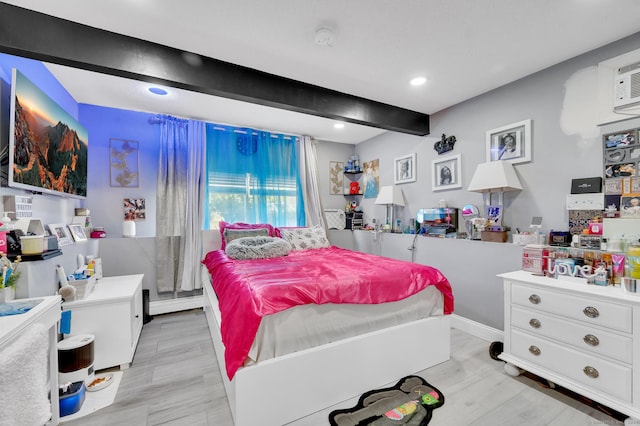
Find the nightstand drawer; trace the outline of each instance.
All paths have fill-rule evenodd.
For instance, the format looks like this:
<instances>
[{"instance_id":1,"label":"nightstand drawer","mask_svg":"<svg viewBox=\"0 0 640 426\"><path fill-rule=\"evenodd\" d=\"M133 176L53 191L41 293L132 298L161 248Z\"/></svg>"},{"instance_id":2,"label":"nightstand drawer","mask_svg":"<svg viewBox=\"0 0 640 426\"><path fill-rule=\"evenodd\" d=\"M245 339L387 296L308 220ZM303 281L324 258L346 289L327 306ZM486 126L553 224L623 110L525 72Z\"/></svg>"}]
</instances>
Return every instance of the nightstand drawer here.
<instances>
[{"instance_id":1,"label":"nightstand drawer","mask_svg":"<svg viewBox=\"0 0 640 426\"><path fill-rule=\"evenodd\" d=\"M513 306L511 313L511 325L529 333L554 339L571 345L578 349L590 352L597 356L608 358L630 364L632 363L632 338L612 333L581 322L575 322L538 311Z\"/></svg>"},{"instance_id":2,"label":"nightstand drawer","mask_svg":"<svg viewBox=\"0 0 640 426\"><path fill-rule=\"evenodd\" d=\"M631 402L631 368L606 360L601 357L588 355L584 353L517 330L511 330L511 354L547 369L594 390L600 391L627 402Z\"/></svg>"},{"instance_id":3,"label":"nightstand drawer","mask_svg":"<svg viewBox=\"0 0 640 426\"><path fill-rule=\"evenodd\" d=\"M630 306L607 302L592 298L578 296L562 292L513 284L511 292L512 303L529 308L575 319L584 322L629 333L632 331L632 310Z\"/></svg>"}]
</instances>

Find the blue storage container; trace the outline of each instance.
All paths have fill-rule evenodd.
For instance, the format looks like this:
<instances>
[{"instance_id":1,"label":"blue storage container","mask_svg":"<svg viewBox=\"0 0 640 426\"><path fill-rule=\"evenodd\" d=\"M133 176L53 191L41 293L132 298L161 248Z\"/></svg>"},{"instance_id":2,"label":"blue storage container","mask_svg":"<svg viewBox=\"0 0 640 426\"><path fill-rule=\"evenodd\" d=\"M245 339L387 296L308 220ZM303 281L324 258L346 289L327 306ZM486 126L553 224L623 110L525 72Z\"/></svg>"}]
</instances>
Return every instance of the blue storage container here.
<instances>
[{"instance_id":1,"label":"blue storage container","mask_svg":"<svg viewBox=\"0 0 640 426\"><path fill-rule=\"evenodd\" d=\"M62 387L59 390L59 397L60 417L66 416L77 412L80 410L85 399L85 390L86 392L84 381L71 383L65 392Z\"/></svg>"}]
</instances>

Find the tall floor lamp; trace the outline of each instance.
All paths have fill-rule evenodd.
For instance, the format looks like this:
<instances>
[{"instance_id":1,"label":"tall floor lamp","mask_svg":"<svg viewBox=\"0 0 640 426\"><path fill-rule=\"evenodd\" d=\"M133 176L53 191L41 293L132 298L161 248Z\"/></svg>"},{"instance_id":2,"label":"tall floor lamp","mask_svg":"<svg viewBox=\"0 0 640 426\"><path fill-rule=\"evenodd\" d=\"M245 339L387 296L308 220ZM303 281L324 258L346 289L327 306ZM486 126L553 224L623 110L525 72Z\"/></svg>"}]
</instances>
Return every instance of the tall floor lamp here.
<instances>
[{"instance_id":1,"label":"tall floor lamp","mask_svg":"<svg viewBox=\"0 0 640 426\"><path fill-rule=\"evenodd\" d=\"M395 186L382 186L375 201L375 205L386 205L386 221L385 223L390 225L393 230L393 214L394 206L405 206L402 191L399 187Z\"/></svg>"}]
</instances>

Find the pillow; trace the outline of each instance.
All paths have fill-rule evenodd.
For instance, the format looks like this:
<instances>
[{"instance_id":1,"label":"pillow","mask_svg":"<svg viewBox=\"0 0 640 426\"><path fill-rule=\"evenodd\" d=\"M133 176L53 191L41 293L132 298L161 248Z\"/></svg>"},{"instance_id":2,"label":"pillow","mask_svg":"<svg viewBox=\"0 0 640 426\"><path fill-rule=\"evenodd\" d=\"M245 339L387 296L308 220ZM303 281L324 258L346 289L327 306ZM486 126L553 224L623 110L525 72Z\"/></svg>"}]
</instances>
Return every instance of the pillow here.
<instances>
[{"instance_id":1,"label":"pillow","mask_svg":"<svg viewBox=\"0 0 640 426\"><path fill-rule=\"evenodd\" d=\"M272 225L268 224L250 224L238 222L234 223L229 223L224 221L220 221L219 226L221 238L221 249L225 250L226 243L224 233L225 229L254 229L265 228L269 230L268 236L274 236L274 231Z\"/></svg>"},{"instance_id":2,"label":"pillow","mask_svg":"<svg viewBox=\"0 0 640 426\"><path fill-rule=\"evenodd\" d=\"M289 242L281 238L264 237L246 237L238 238L228 243L225 250L226 254L231 258L236 259L262 259L285 256L290 252L292 248Z\"/></svg>"},{"instance_id":3,"label":"pillow","mask_svg":"<svg viewBox=\"0 0 640 426\"><path fill-rule=\"evenodd\" d=\"M283 238L282 234L282 230L302 229L306 229L306 227L278 227L274 228L274 236L276 237Z\"/></svg>"},{"instance_id":4,"label":"pillow","mask_svg":"<svg viewBox=\"0 0 640 426\"><path fill-rule=\"evenodd\" d=\"M282 228L280 231L283 239L287 240L291 245L293 250L302 250L318 248L330 247L330 244L326 236L323 228L318 225L317 226L302 228L294 228L290 229Z\"/></svg>"},{"instance_id":5,"label":"pillow","mask_svg":"<svg viewBox=\"0 0 640 426\"><path fill-rule=\"evenodd\" d=\"M235 240L240 238L253 237L269 237L269 231L267 228L245 229L234 229L226 228L224 231L224 238L226 245Z\"/></svg>"}]
</instances>

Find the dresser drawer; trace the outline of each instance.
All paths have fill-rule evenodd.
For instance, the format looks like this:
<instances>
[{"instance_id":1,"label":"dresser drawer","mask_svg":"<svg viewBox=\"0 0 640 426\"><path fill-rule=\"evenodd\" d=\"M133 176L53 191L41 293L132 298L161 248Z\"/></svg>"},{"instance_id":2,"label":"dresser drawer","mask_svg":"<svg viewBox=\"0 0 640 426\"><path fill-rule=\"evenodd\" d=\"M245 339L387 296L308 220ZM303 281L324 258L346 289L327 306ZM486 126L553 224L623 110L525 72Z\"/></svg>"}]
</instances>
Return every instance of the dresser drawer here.
<instances>
[{"instance_id":1,"label":"dresser drawer","mask_svg":"<svg viewBox=\"0 0 640 426\"><path fill-rule=\"evenodd\" d=\"M632 307L586 297L573 295L546 289L530 287L513 283L511 290L512 303L518 305L571 318L588 323L628 333L632 333Z\"/></svg>"},{"instance_id":2,"label":"dresser drawer","mask_svg":"<svg viewBox=\"0 0 640 426\"><path fill-rule=\"evenodd\" d=\"M579 322L574 322L539 311L526 309L513 305L511 313L511 325L529 333L554 339L571 345L578 349L584 350L598 356L623 362L628 364L632 363L632 338L616 334Z\"/></svg>"},{"instance_id":3,"label":"dresser drawer","mask_svg":"<svg viewBox=\"0 0 640 426\"><path fill-rule=\"evenodd\" d=\"M600 391L627 402L631 402L631 383L632 377L631 368L620 365L597 356L588 355L584 353L517 330L511 330L511 353L516 356L529 362L551 370L560 375L564 376L569 380L582 384L597 392Z\"/></svg>"}]
</instances>

